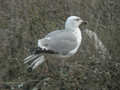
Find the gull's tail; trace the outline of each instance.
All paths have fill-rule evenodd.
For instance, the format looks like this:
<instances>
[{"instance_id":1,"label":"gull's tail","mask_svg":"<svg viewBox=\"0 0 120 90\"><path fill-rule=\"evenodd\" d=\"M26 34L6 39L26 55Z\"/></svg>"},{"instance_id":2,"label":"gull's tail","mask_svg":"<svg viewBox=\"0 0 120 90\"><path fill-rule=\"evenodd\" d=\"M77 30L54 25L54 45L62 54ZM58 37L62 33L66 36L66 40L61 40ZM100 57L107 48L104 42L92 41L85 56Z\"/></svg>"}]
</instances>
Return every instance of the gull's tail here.
<instances>
[{"instance_id":1,"label":"gull's tail","mask_svg":"<svg viewBox=\"0 0 120 90\"><path fill-rule=\"evenodd\" d=\"M42 56L33 54L29 56L24 59L24 64L28 63L32 62L31 63L28 67L28 70L31 71L33 70L45 61L45 59L43 55Z\"/></svg>"},{"instance_id":2,"label":"gull's tail","mask_svg":"<svg viewBox=\"0 0 120 90\"><path fill-rule=\"evenodd\" d=\"M31 55L25 58L24 61L25 65L27 63L32 63L28 66L28 70L31 71L33 70L45 61L44 55L41 55L40 57L40 53L45 53L52 54L56 54L58 53L51 50L45 49L46 48L36 47L38 48L34 48L30 50L31 54Z\"/></svg>"},{"instance_id":3,"label":"gull's tail","mask_svg":"<svg viewBox=\"0 0 120 90\"><path fill-rule=\"evenodd\" d=\"M24 64L28 63L32 63L28 66L28 71L31 71L35 69L36 68L45 61L44 55L40 55L40 54L42 50L39 48L35 48L31 50L30 49L31 55L25 58L24 60Z\"/></svg>"}]
</instances>

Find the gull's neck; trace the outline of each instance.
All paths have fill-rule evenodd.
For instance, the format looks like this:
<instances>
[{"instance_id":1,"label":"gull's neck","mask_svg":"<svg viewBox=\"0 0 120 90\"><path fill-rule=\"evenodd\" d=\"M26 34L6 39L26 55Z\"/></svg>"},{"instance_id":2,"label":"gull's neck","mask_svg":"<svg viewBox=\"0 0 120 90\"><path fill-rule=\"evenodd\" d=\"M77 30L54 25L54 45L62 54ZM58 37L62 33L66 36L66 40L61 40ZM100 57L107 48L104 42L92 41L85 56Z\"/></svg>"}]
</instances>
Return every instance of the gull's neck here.
<instances>
[{"instance_id":1,"label":"gull's neck","mask_svg":"<svg viewBox=\"0 0 120 90\"><path fill-rule=\"evenodd\" d=\"M65 30L74 32L75 30L79 30L79 26L77 26L67 23L65 23Z\"/></svg>"},{"instance_id":2,"label":"gull's neck","mask_svg":"<svg viewBox=\"0 0 120 90\"><path fill-rule=\"evenodd\" d=\"M80 28L78 27L65 27L65 30L68 31L77 32L75 31L80 31Z\"/></svg>"}]
</instances>

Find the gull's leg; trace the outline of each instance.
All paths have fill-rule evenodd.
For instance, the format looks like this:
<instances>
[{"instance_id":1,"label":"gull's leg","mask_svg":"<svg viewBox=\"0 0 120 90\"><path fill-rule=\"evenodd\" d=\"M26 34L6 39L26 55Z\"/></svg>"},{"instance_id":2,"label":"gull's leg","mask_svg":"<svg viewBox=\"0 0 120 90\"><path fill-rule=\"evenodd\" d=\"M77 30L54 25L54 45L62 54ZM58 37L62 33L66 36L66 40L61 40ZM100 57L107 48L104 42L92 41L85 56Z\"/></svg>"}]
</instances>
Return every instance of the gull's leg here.
<instances>
[{"instance_id":1,"label":"gull's leg","mask_svg":"<svg viewBox=\"0 0 120 90\"><path fill-rule=\"evenodd\" d=\"M61 60L59 64L59 72L61 76L62 76L62 75L64 72L65 61L63 60Z\"/></svg>"},{"instance_id":2,"label":"gull's leg","mask_svg":"<svg viewBox=\"0 0 120 90\"><path fill-rule=\"evenodd\" d=\"M48 61L47 59L45 64L46 66L45 72L46 72L50 71L48 70L49 66L48 68L49 64L48 66Z\"/></svg>"},{"instance_id":3,"label":"gull's leg","mask_svg":"<svg viewBox=\"0 0 120 90\"><path fill-rule=\"evenodd\" d=\"M47 60L46 63L46 67L45 72L50 72L52 74L56 74L58 72L58 68L57 67L54 63L55 62L51 62Z\"/></svg>"}]
</instances>

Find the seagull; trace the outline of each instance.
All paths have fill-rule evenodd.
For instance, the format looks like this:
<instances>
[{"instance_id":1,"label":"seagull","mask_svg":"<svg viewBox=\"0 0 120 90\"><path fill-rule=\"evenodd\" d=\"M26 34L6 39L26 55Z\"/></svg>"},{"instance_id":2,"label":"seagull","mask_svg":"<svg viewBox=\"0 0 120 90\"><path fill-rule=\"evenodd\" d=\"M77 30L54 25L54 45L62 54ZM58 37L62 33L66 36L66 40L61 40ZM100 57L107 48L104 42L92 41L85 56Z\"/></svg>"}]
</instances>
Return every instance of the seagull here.
<instances>
[{"instance_id":1,"label":"seagull","mask_svg":"<svg viewBox=\"0 0 120 90\"><path fill-rule=\"evenodd\" d=\"M69 57L75 54L78 50L80 46L82 38L81 31L79 27L82 23L86 24L86 21L83 21L80 17L76 16L69 16L66 21L65 24L65 28L62 30L57 30L49 33L43 38L38 40L38 44L37 48L35 48L31 49L31 55L25 58L24 61L25 64L31 62L33 62L27 67L33 70L45 61L45 59L44 55L40 55L44 53L45 54L54 54L60 57Z\"/></svg>"}]
</instances>

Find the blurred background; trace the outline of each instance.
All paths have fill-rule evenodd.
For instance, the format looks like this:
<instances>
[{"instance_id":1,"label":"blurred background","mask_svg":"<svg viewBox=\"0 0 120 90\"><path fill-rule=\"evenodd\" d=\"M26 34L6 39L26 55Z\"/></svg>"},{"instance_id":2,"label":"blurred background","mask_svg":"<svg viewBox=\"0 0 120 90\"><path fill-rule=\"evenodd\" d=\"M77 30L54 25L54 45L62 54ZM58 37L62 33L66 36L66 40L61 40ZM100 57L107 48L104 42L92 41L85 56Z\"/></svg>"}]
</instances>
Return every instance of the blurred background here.
<instances>
[{"instance_id":1,"label":"blurred background","mask_svg":"<svg viewBox=\"0 0 120 90\"><path fill-rule=\"evenodd\" d=\"M120 0L0 0L0 90L120 90L120 4ZM41 65L35 70L31 72L27 72L27 65L24 64L24 58L29 55L29 49L37 46L37 40L45 36L49 32L53 31L57 29L64 29L64 23L67 17L73 15L80 16L84 20L88 21L88 24L85 26L80 26L82 33L83 38L81 46L77 54L65 60L65 66L63 67L59 64L62 60L51 56L47 55L46 62Z\"/></svg>"}]
</instances>

